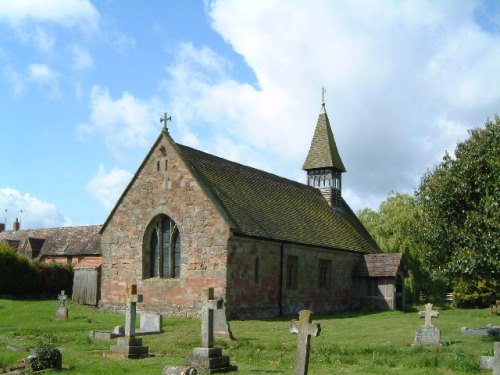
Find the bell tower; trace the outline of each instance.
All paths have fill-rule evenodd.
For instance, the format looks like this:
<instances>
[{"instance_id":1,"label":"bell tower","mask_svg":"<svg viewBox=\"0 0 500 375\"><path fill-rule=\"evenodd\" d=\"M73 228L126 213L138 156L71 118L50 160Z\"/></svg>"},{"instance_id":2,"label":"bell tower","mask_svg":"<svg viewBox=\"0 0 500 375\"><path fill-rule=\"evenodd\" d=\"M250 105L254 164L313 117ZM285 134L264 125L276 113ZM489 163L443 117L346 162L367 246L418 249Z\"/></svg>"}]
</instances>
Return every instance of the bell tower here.
<instances>
[{"instance_id":1,"label":"bell tower","mask_svg":"<svg viewBox=\"0 0 500 375\"><path fill-rule=\"evenodd\" d=\"M341 181L342 173L346 171L338 151L331 128L324 101L324 88L323 91L323 100L321 109L314 134L308 154L302 168L307 172L307 184L319 189L324 197L333 208L340 210L342 209L342 197L341 193L342 183Z\"/></svg>"}]
</instances>

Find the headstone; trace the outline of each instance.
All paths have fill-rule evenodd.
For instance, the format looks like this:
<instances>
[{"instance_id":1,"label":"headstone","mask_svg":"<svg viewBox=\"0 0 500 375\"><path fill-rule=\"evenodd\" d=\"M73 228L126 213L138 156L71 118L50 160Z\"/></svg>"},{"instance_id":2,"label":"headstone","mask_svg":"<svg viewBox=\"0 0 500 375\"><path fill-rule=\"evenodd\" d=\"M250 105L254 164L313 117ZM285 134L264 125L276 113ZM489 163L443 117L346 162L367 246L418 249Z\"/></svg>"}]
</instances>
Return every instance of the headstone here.
<instances>
[{"instance_id":1,"label":"headstone","mask_svg":"<svg viewBox=\"0 0 500 375\"><path fill-rule=\"evenodd\" d=\"M500 326L495 326L491 324L488 324L487 326L483 328L471 329L464 327L461 328L461 333L475 335L500 337Z\"/></svg>"},{"instance_id":2,"label":"headstone","mask_svg":"<svg viewBox=\"0 0 500 375\"><path fill-rule=\"evenodd\" d=\"M140 313L140 325L139 334L146 334L161 333L162 329L162 317L160 314L152 313Z\"/></svg>"},{"instance_id":3,"label":"headstone","mask_svg":"<svg viewBox=\"0 0 500 375\"><path fill-rule=\"evenodd\" d=\"M414 345L440 345L440 331L437 327L432 324L432 317L439 317L439 313L437 310L433 310L431 302L425 305L426 310L418 313L420 318L425 318L425 322L417 332L416 332Z\"/></svg>"},{"instance_id":4,"label":"headstone","mask_svg":"<svg viewBox=\"0 0 500 375\"><path fill-rule=\"evenodd\" d=\"M56 310L55 319L58 320L67 320L68 318L68 310L66 306L65 305L65 301L67 300L68 296L66 295L64 290L61 290L61 294L58 295L58 299L60 303L58 309Z\"/></svg>"},{"instance_id":5,"label":"headstone","mask_svg":"<svg viewBox=\"0 0 500 375\"><path fill-rule=\"evenodd\" d=\"M493 357L489 356L482 356L481 359L480 368L483 369L492 369L493 371L493 375L500 375L500 342L495 342L494 345L494 355Z\"/></svg>"},{"instance_id":6,"label":"headstone","mask_svg":"<svg viewBox=\"0 0 500 375\"><path fill-rule=\"evenodd\" d=\"M138 302L142 302L142 295L137 295L137 287L134 283L128 286L126 293L126 300L127 310L125 316L125 328L124 326L125 337L119 337L116 345L111 346L111 356L118 356L126 358L139 358L149 356L149 348L142 346L142 338L135 338L136 310L136 305Z\"/></svg>"},{"instance_id":7,"label":"headstone","mask_svg":"<svg viewBox=\"0 0 500 375\"><path fill-rule=\"evenodd\" d=\"M214 310L222 308L222 301L214 299L214 288L207 289L202 289L201 329L201 347L194 348L191 356L186 360L186 364L195 368L200 371L208 373L220 373L234 371L238 368L230 364L230 360L228 356L222 356L222 349L214 347Z\"/></svg>"},{"instance_id":8,"label":"headstone","mask_svg":"<svg viewBox=\"0 0 500 375\"><path fill-rule=\"evenodd\" d=\"M222 299L222 308L214 310L214 338L220 339L228 341L235 340L228 321L227 319L225 302Z\"/></svg>"},{"instance_id":9,"label":"headstone","mask_svg":"<svg viewBox=\"0 0 500 375\"><path fill-rule=\"evenodd\" d=\"M299 313L299 321L291 320L290 327L290 333L298 334L297 347L295 366L295 375L306 375L308 372L308 368L310 345L310 340L311 336L319 336L321 329L319 324L312 323L311 319L312 311L308 310L301 310Z\"/></svg>"},{"instance_id":10,"label":"headstone","mask_svg":"<svg viewBox=\"0 0 500 375\"><path fill-rule=\"evenodd\" d=\"M163 370L162 375L197 375L197 371L195 368L188 366L166 366Z\"/></svg>"}]
</instances>

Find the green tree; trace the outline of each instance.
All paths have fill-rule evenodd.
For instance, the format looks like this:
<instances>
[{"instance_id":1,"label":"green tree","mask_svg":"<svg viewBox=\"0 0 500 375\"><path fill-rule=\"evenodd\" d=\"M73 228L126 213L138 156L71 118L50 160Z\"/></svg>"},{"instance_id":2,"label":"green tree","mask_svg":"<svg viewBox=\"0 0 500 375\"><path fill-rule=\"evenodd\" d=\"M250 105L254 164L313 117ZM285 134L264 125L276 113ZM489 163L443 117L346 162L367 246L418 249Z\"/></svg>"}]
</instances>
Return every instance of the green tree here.
<instances>
[{"instance_id":1,"label":"green tree","mask_svg":"<svg viewBox=\"0 0 500 375\"><path fill-rule=\"evenodd\" d=\"M445 278L455 290L471 293L481 285L487 284L498 290L500 275L499 233L500 229L500 119L497 115L494 121L487 120L483 128L476 128L469 131L470 137L457 145L453 157L446 153L441 163L433 170L426 173L422 178L416 197L422 213L422 221L418 231L419 241L425 249L423 256L423 263L437 275Z\"/></svg>"},{"instance_id":2,"label":"green tree","mask_svg":"<svg viewBox=\"0 0 500 375\"><path fill-rule=\"evenodd\" d=\"M384 253L397 253L402 252L405 256L405 262L408 272L408 276L405 283L407 294L411 299L416 300L420 291L424 289L427 293L431 292L432 283L428 274L421 265L421 253L420 244L416 241L415 232L419 222L419 208L414 197L406 194L391 192L386 200L380 204L378 211L373 211L367 207L356 214L381 248Z\"/></svg>"}]
</instances>

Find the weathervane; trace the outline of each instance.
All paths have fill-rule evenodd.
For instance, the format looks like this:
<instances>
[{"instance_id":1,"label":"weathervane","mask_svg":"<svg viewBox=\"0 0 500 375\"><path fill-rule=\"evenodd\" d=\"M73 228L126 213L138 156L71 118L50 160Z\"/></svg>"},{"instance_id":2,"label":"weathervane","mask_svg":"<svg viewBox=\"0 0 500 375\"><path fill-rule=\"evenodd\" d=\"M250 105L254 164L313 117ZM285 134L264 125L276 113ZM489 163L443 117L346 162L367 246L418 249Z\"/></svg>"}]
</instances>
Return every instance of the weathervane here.
<instances>
[{"instance_id":1,"label":"weathervane","mask_svg":"<svg viewBox=\"0 0 500 375\"><path fill-rule=\"evenodd\" d=\"M164 122L164 129L167 133L168 130L167 129L167 122L170 121L171 121L171 116L167 116L167 112L165 112L163 118L160 118L160 122Z\"/></svg>"},{"instance_id":2,"label":"weathervane","mask_svg":"<svg viewBox=\"0 0 500 375\"><path fill-rule=\"evenodd\" d=\"M322 103L323 107L325 104L325 100L324 96L325 97L326 90L323 86L322 89Z\"/></svg>"}]
</instances>

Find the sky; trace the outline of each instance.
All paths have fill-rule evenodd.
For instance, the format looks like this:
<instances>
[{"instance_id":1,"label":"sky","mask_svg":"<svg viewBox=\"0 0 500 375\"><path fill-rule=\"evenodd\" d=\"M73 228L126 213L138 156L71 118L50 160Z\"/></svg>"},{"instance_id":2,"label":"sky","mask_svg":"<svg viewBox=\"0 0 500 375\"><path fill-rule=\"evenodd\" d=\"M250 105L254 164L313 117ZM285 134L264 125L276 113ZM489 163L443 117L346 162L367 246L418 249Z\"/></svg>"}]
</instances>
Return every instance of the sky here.
<instances>
[{"instance_id":1,"label":"sky","mask_svg":"<svg viewBox=\"0 0 500 375\"><path fill-rule=\"evenodd\" d=\"M343 177L343 196L353 210L376 208L393 192L413 194L423 174L439 163L447 150L452 153L457 143L468 137L468 129L483 126L487 118L500 114L500 1L435 0L212 0L159 0L137 1L99 0L4 0L0 2L0 219L10 229L15 218L19 218L23 229L103 223L162 129L160 119L166 111L172 118L168 129L176 142L297 181L306 182L302 168L320 111L323 86L327 111L341 157L347 170Z\"/></svg>"}]
</instances>

